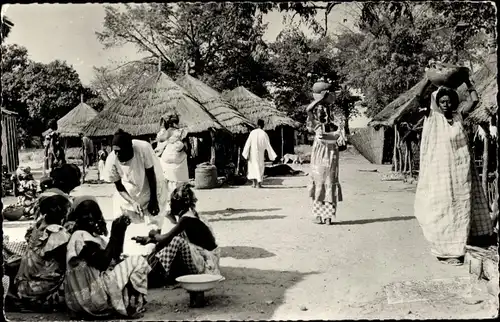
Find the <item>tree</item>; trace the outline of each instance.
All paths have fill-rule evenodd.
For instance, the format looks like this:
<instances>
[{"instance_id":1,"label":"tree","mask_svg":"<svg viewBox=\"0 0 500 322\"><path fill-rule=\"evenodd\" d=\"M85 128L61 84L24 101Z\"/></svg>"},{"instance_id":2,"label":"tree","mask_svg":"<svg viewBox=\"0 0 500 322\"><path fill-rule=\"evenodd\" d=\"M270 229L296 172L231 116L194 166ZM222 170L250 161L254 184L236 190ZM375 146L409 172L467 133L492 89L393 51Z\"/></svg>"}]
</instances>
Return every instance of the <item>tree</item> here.
<instances>
[{"instance_id":1,"label":"tree","mask_svg":"<svg viewBox=\"0 0 500 322\"><path fill-rule=\"evenodd\" d=\"M257 5L252 3L152 3L136 5L126 5L124 12L107 5L103 32L96 33L99 40L107 47L119 46L125 43L135 44L140 51L149 53L156 57L160 57L168 68L170 76L178 76L184 72L186 64L189 64L189 72L194 76L205 80L212 86L219 90L229 89L236 84L246 86L257 94L265 94L261 84L265 83L268 73L266 69L265 56L254 55L265 51L265 44L262 39L265 27L257 10ZM251 69L262 71L258 73L250 73Z\"/></svg>"},{"instance_id":2,"label":"tree","mask_svg":"<svg viewBox=\"0 0 500 322\"><path fill-rule=\"evenodd\" d=\"M2 106L19 114L19 135L22 143L29 146L32 136L39 136L45 130L50 119L59 119L77 105L82 93L88 101L93 99L98 104L98 96L90 90L83 87L76 71L65 63L57 60L47 64L40 63L29 60L26 48L15 45L2 45L2 52L1 65L2 69L1 80L2 89L1 94Z\"/></svg>"},{"instance_id":3,"label":"tree","mask_svg":"<svg viewBox=\"0 0 500 322\"><path fill-rule=\"evenodd\" d=\"M342 114L344 123L344 128L346 135L350 134L349 122L352 117L359 115L358 109L356 105L357 102L361 101L361 97L356 95L352 94L348 86L344 85L340 85L340 91L336 93L334 105L337 110Z\"/></svg>"},{"instance_id":4,"label":"tree","mask_svg":"<svg viewBox=\"0 0 500 322\"><path fill-rule=\"evenodd\" d=\"M1 43L5 42L4 41L8 36L11 30L14 25L6 16L2 16L1 21Z\"/></svg>"},{"instance_id":5,"label":"tree","mask_svg":"<svg viewBox=\"0 0 500 322\"><path fill-rule=\"evenodd\" d=\"M137 61L113 68L109 67L94 67L94 76L90 86L95 92L99 93L103 100L107 101L118 98L126 93L150 76L158 69L154 66L144 61Z\"/></svg>"},{"instance_id":6,"label":"tree","mask_svg":"<svg viewBox=\"0 0 500 322\"><path fill-rule=\"evenodd\" d=\"M306 114L300 107L310 102L312 98L310 95L313 84L321 79L332 83L334 87L338 87L338 80L339 76L336 71L331 49L329 46L330 41L328 37L317 39L309 39L300 30L292 28L284 31L279 34L275 42L270 45L271 55L271 63L275 71L275 75L272 85L276 90L273 95L277 106L285 111L292 117L300 122L305 122Z\"/></svg>"}]
</instances>

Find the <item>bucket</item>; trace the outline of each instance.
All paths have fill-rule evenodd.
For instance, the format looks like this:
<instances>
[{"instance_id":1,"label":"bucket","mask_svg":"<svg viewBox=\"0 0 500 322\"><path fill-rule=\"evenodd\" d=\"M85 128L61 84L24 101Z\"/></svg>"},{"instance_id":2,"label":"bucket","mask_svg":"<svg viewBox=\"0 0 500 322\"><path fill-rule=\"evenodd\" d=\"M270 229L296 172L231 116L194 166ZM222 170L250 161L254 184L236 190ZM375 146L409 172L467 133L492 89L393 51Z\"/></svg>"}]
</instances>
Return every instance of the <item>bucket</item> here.
<instances>
[{"instance_id":1,"label":"bucket","mask_svg":"<svg viewBox=\"0 0 500 322\"><path fill-rule=\"evenodd\" d=\"M214 188L218 186L217 173L217 168L213 165L204 163L199 165L198 165L195 171L195 188L200 189L210 189Z\"/></svg>"}]
</instances>

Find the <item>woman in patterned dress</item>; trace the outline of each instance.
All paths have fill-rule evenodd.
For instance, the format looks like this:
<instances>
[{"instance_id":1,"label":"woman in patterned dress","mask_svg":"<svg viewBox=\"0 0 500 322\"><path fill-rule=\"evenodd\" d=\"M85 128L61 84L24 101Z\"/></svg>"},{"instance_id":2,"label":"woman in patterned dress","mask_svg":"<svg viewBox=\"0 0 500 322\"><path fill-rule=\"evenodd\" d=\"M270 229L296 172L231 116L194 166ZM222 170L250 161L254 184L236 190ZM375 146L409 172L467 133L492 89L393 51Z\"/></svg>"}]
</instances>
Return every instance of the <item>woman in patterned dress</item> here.
<instances>
[{"instance_id":1,"label":"woman in patterned dress","mask_svg":"<svg viewBox=\"0 0 500 322\"><path fill-rule=\"evenodd\" d=\"M11 287L7 303L11 304L12 309L17 309L35 311L51 311L60 309L64 307L64 294L62 290L62 284L64 279L66 246L69 240L70 234L63 225L72 204L66 194L51 192L42 196L39 205L40 218L32 229L28 230L26 237L27 243L25 252L20 261L20 265Z\"/></svg>"},{"instance_id":2,"label":"woman in patterned dress","mask_svg":"<svg viewBox=\"0 0 500 322\"><path fill-rule=\"evenodd\" d=\"M73 231L67 247L66 261L67 265L66 278L64 283L66 305L73 314L88 317L110 317L117 316L133 318L141 317L146 303L147 287L147 276L151 269L144 256L122 256L125 234L131 220L126 216L117 217L113 222L109 242L104 238L108 233L105 220L95 198L86 196L75 199L73 209L68 220L74 223Z\"/></svg>"},{"instance_id":3,"label":"woman in patterned dress","mask_svg":"<svg viewBox=\"0 0 500 322\"><path fill-rule=\"evenodd\" d=\"M61 228L60 226L66 226L66 216L72 201L69 193L80 184L81 172L76 165L66 164L51 171L50 178L45 178L41 183L42 192L34 204L35 222L27 231L24 241L10 241L8 236L4 234L3 245L3 254L5 274L9 276L12 287L7 303L15 309L25 309L23 303L35 303L29 307L35 310L43 310L50 309L64 302L62 284L62 280L58 283L58 278L62 276L57 272L62 269L64 273L64 255L61 263L58 251L54 252L46 249L56 248L60 249L64 244L64 238L58 238L65 235L66 227ZM53 282L39 283L39 279L44 279L46 274L54 275L46 280ZM57 284L61 286L57 291L51 292L52 286ZM45 218L47 213L51 214L49 218ZM56 216L55 225L52 217ZM63 218L60 224L58 219ZM58 214L52 215L53 211ZM50 271L54 269L54 273Z\"/></svg>"},{"instance_id":4,"label":"woman in patterned dress","mask_svg":"<svg viewBox=\"0 0 500 322\"><path fill-rule=\"evenodd\" d=\"M152 231L148 237L135 237L136 242L143 244L153 243L155 246L154 250L149 257L149 261L156 277L160 279L162 283L170 279L187 274L209 274L220 275L219 265L220 253L216 241L215 236L209 224L196 212L195 207L197 200L192 190L192 186L187 183L182 183L172 192L170 206L171 208L169 216L175 220L176 224L168 233L161 235L156 231Z\"/></svg>"},{"instance_id":5,"label":"woman in patterned dress","mask_svg":"<svg viewBox=\"0 0 500 322\"><path fill-rule=\"evenodd\" d=\"M309 195L313 202L313 206L312 213L316 220L316 223L321 224L327 223L332 225L336 218L337 202L342 200L341 187L339 181L339 153L337 141L341 135L336 126L331 123L328 110L319 104L327 99L331 98L329 91L323 91L322 94L318 94L316 99L306 109L308 115L307 122L307 129L315 134L311 155L311 171L310 175L311 181L309 187Z\"/></svg>"},{"instance_id":6,"label":"woman in patterned dress","mask_svg":"<svg viewBox=\"0 0 500 322\"><path fill-rule=\"evenodd\" d=\"M454 89L442 87L431 94L431 105L427 112L423 126L420 153L420 168L414 208L416 217L421 225L425 237L431 245L431 253L443 263L458 266L463 264L466 244L471 237L491 236L493 232L493 225L490 217L487 198L482 188L473 160L463 122L466 116L478 104L478 96L472 84L469 80L467 84L472 99L459 111L459 96ZM421 95L429 83L422 87Z\"/></svg>"}]
</instances>

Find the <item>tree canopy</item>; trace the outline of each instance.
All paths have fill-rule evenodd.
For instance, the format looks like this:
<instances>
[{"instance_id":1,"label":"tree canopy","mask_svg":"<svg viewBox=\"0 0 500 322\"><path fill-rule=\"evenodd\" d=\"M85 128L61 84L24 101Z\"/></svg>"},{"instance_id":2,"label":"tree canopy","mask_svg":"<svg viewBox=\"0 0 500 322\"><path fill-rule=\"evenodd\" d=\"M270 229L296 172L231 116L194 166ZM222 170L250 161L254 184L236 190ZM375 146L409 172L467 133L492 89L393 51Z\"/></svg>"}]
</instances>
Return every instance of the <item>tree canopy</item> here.
<instances>
[{"instance_id":1,"label":"tree canopy","mask_svg":"<svg viewBox=\"0 0 500 322\"><path fill-rule=\"evenodd\" d=\"M22 143L29 145L31 136L39 136L45 130L50 119L59 119L79 104L82 93L87 100L93 100L94 107L98 109L102 108L102 103L96 93L83 86L76 71L65 62L56 60L47 64L31 61L28 57L28 52L26 48L16 45L2 45L1 69L2 67L1 82L2 90L1 95L2 107L15 112L19 113L19 133Z\"/></svg>"}]
</instances>

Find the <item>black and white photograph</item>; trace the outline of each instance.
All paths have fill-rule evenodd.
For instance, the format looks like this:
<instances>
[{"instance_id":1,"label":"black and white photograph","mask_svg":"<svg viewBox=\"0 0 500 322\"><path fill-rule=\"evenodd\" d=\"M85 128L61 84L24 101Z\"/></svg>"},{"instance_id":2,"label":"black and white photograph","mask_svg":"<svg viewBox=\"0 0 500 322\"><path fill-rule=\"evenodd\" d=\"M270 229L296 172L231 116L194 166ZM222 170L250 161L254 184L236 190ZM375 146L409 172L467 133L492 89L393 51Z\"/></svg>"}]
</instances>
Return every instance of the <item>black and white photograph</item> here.
<instances>
[{"instance_id":1,"label":"black and white photograph","mask_svg":"<svg viewBox=\"0 0 500 322\"><path fill-rule=\"evenodd\" d=\"M318 320L355 320L494 319L499 317L499 171L497 53L497 9L495 1L447 1L211 2L61 3L2 3L1 8L1 153L2 271L1 304L5 321Z\"/></svg>"}]
</instances>

